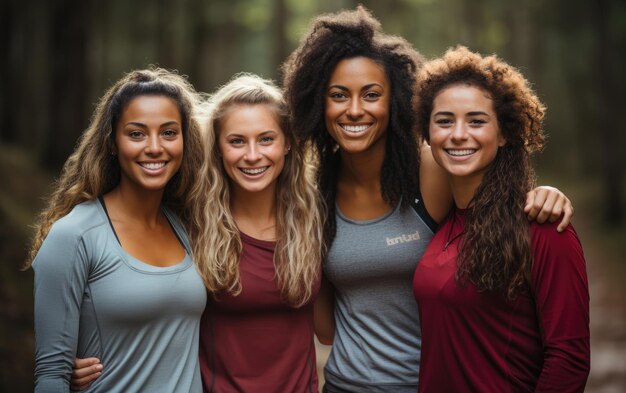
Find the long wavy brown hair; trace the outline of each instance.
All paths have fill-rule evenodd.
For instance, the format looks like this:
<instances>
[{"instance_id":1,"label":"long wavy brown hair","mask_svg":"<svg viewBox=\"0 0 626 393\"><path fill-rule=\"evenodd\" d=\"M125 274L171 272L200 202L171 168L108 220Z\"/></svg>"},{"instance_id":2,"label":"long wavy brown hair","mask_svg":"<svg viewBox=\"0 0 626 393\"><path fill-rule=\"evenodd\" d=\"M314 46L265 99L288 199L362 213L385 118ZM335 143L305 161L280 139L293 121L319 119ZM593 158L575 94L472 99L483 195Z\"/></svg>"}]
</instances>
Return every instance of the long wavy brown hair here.
<instances>
[{"instance_id":1,"label":"long wavy brown hair","mask_svg":"<svg viewBox=\"0 0 626 393\"><path fill-rule=\"evenodd\" d=\"M417 110L418 126L427 141L429 140L429 125L435 97L443 88L456 84L464 84L477 87L488 93L492 100L500 131L507 143L498 149L497 155L489 167L468 208L463 240L461 244L456 278L462 285L469 280L480 290L504 290L509 298L513 298L525 287L533 261L529 225L523 209L527 192L535 186L535 176L530 161L530 153L542 149L545 141L542 129L545 107L533 92L529 83L519 71L495 56L482 56L461 46L447 50L443 57L426 63L420 72Z\"/></svg>"},{"instance_id":2,"label":"long wavy brown hair","mask_svg":"<svg viewBox=\"0 0 626 393\"><path fill-rule=\"evenodd\" d=\"M166 186L162 203L178 215L186 229L193 244L203 224L195 220L194 205L190 202L192 197L192 188L198 181L198 170L203 158L202 143L199 125L194 112L198 102L198 97L192 85L180 74L160 68L152 68L132 71L125 75L110 88L99 101L89 126L81 136L74 151L64 164L60 178L56 182L47 206L40 214L35 226L36 230L24 268L30 267L53 223L70 212L75 206L83 202L94 199L110 191L118 185L121 172L117 156L113 155L115 144L115 130L118 122L128 104L136 97L148 95L161 95L172 99L177 105L181 114L184 143L183 150L184 159L179 170Z\"/></svg>"},{"instance_id":3,"label":"long wavy brown hair","mask_svg":"<svg viewBox=\"0 0 626 393\"><path fill-rule=\"evenodd\" d=\"M314 180L314 168L309 150L302 144L297 143L289 124L288 112L280 90L270 81L251 74L239 74L215 92L202 106L202 120L205 148L205 161L201 167L202 179L198 184L199 190L197 204L201 206L198 219L207 223L194 247L197 266L207 288L218 295L225 292L236 295L241 292L239 265L242 248L241 238L230 208L230 183L219 151L218 138L224 115L233 107L251 105L264 105L273 111L291 149L285 157L285 164L277 180L276 195L276 245L274 255L274 263L279 288L285 301L295 307L303 306L310 301L315 281L319 279L321 272L323 207Z\"/></svg>"},{"instance_id":4,"label":"long wavy brown hair","mask_svg":"<svg viewBox=\"0 0 626 393\"><path fill-rule=\"evenodd\" d=\"M379 22L364 8L360 6L355 10L323 15L314 19L309 31L303 37L298 48L294 51L282 66L285 98L290 109L292 126L299 138L314 145L319 167L317 175L319 186L327 208L324 230L324 242L329 247L336 235L335 204L340 158L337 144L326 129L325 120L325 101L330 75L341 60L359 57L366 57L383 66L391 85L390 110L384 159L380 177L382 198L393 207L401 202L403 209L408 207L419 189L419 154L414 107L415 99L416 74L423 60L421 55L403 38L383 33Z\"/></svg>"}]
</instances>

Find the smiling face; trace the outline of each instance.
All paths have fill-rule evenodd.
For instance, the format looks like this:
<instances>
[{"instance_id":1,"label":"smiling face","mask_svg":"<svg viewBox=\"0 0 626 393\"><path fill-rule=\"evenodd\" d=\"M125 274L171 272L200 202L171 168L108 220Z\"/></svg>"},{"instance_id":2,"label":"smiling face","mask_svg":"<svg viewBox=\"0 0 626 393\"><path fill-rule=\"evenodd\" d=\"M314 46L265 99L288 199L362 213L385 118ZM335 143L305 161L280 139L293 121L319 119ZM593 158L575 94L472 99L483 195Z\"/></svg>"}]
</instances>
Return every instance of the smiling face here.
<instances>
[{"instance_id":1,"label":"smiling face","mask_svg":"<svg viewBox=\"0 0 626 393\"><path fill-rule=\"evenodd\" d=\"M276 112L273 108L267 105L260 104L256 105L239 105L229 109L220 121L218 142L224 168L235 191L256 192L265 191L275 193L276 181L282 171L285 161L285 156L289 150L284 133L279 123Z\"/></svg>"},{"instance_id":2,"label":"smiling face","mask_svg":"<svg viewBox=\"0 0 626 393\"><path fill-rule=\"evenodd\" d=\"M489 166L495 158L499 147L503 146L506 142L500 131L497 116L494 109L492 100L487 92L474 86L463 84L454 84L443 89L435 96L429 126L430 143L433 155L438 164L445 169L452 180L470 186L472 192L477 188Z\"/></svg>"},{"instance_id":3,"label":"smiling face","mask_svg":"<svg viewBox=\"0 0 626 393\"><path fill-rule=\"evenodd\" d=\"M342 60L336 66L330 76L325 103L325 118L326 128L332 137L338 144L343 153L362 153L370 150L384 152L384 143L389 122L390 90L390 83L382 66L367 57L357 57Z\"/></svg>"},{"instance_id":4,"label":"smiling face","mask_svg":"<svg viewBox=\"0 0 626 393\"><path fill-rule=\"evenodd\" d=\"M172 99L164 96L138 96L130 101L123 111L115 130L115 149L121 169L120 187L134 187L145 190L155 190L162 191L170 180L180 168L183 157L183 138L181 114L177 105Z\"/></svg>"}]
</instances>

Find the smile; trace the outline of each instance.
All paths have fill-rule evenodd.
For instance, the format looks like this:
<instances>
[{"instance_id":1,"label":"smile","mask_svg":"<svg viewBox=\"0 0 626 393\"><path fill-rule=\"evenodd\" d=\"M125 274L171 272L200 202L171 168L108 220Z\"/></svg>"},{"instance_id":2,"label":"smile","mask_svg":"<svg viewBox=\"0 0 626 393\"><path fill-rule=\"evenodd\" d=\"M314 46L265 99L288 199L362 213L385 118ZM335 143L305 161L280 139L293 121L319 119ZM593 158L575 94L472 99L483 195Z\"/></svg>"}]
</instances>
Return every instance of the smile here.
<instances>
[{"instance_id":1,"label":"smile","mask_svg":"<svg viewBox=\"0 0 626 393\"><path fill-rule=\"evenodd\" d=\"M239 170L246 174L251 175L255 175L260 174L266 171L269 167L270 166L264 166L266 167L256 168L239 168Z\"/></svg>"},{"instance_id":2,"label":"smile","mask_svg":"<svg viewBox=\"0 0 626 393\"><path fill-rule=\"evenodd\" d=\"M345 124L347 125L340 125L342 129L343 129L348 132L353 133L359 133L366 130L367 129L371 126L371 124L361 125L349 125Z\"/></svg>"},{"instance_id":3,"label":"smile","mask_svg":"<svg viewBox=\"0 0 626 393\"><path fill-rule=\"evenodd\" d=\"M159 162L143 162L138 164L144 168L151 170L157 170L163 168L166 164L166 162L163 161Z\"/></svg>"},{"instance_id":4,"label":"smile","mask_svg":"<svg viewBox=\"0 0 626 393\"><path fill-rule=\"evenodd\" d=\"M453 156L466 156L474 154L477 150L478 149L445 149L446 153Z\"/></svg>"}]
</instances>

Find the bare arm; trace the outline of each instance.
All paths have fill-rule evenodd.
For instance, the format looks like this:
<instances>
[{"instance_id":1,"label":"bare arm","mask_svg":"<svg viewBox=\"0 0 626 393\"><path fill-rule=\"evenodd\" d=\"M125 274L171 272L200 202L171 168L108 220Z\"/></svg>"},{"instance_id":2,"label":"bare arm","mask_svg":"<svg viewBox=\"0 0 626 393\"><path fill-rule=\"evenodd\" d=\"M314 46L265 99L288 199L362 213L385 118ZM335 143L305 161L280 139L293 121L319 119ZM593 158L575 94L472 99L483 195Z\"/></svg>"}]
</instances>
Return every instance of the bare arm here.
<instances>
[{"instance_id":1,"label":"bare arm","mask_svg":"<svg viewBox=\"0 0 626 393\"><path fill-rule=\"evenodd\" d=\"M316 336L321 343L327 345L332 345L335 331L334 308L334 290L332 286L325 277L322 277L321 288L314 306L314 328Z\"/></svg>"},{"instance_id":2,"label":"bare arm","mask_svg":"<svg viewBox=\"0 0 626 393\"><path fill-rule=\"evenodd\" d=\"M420 158L420 188L427 211L434 220L439 223L445 218L452 205L452 195L445 171L435 162L429 145L424 143L421 147ZM540 186L528 193L524 210L527 214L529 221L535 221L539 223L554 222L562 216L562 219L556 230L562 232L568 225L573 215L573 206L570 200L559 190L550 186Z\"/></svg>"},{"instance_id":3,"label":"bare arm","mask_svg":"<svg viewBox=\"0 0 626 393\"><path fill-rule=\"evenodd\" d=\"M451 190L448 182L446 173L435 161L432 155L430 146L425 143L423 143L420 149L420 190L426 209L431 217L438 223L442 222L452 207L453 201Z\"/></svg>"}]
</instances>

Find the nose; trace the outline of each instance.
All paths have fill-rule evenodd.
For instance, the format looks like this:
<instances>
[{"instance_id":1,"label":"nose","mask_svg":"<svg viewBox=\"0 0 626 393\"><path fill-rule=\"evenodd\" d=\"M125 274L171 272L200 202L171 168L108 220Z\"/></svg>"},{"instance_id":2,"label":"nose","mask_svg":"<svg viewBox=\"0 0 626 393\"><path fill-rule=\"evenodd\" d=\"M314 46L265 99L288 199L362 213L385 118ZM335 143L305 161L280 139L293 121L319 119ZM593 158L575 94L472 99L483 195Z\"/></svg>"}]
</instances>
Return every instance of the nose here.
<instances>
[{"instance_id":1,"label":"nose","mask_svg":"<svg viewBox=\"0 0 626 393\"><path fill-rule=\"evenodd\" d=\"M454 141L464 141L468 138L468 134L464 123L462 122L456 122L453 127L452 131L451 132L451 140Z\"/></svg>"},{"instance_id":2,"label":"nose","mask_svg":"<svg viewBox=\"0 0 626 393\"><path fill-rule=\"evenodd\" d=\"M351 118L356 119L354 118L359 118L364 113L361 101L357 98L353 98L350 102L349 106L347 110L347 115Z\"/></svg>"},{"instance_id":3,"label":"nose","mask_svg":"<svg viewBox=\"0 0 626 393\"><path fill-rule=\"evenodd\" d=\"M246 151L244 155L244 160L245 160L249 162L253 162L258 161L261 157L261 151L260 153L259 148L255 143L251 143L247 145Z\"/></svg>"},{"instance_id":4,"label":"nose","mask_svg":"<svg viewBox=\"0 0 626 393\"><path fill-rule=\"evenodd\" d=\"M156 155L162 153L163 151L163 147L162 147L160 138L157 136L149 136L147 141L146 152L148 154Z\"/></svg>"}]
</instances>

